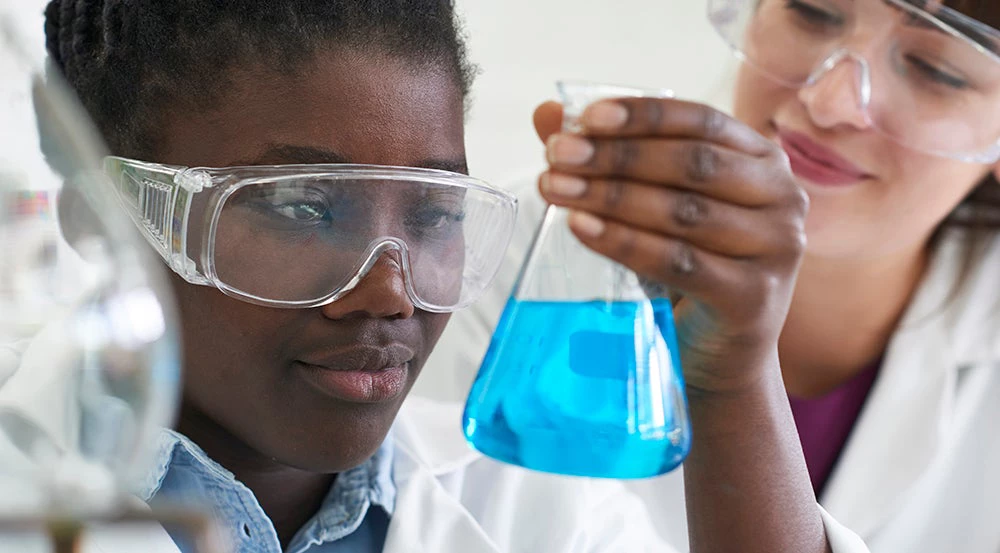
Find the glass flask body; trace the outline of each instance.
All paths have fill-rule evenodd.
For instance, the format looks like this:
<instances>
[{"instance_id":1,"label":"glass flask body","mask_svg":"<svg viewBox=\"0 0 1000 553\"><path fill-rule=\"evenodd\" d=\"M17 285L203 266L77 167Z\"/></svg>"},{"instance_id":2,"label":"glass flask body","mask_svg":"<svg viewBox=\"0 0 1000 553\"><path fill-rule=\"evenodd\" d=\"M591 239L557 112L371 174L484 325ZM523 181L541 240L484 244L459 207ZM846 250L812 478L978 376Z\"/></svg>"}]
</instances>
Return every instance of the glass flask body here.
<instances>
[{"instance_id":1,"label":"glass flask body","mask_svg":"<svg viewBox=\"0 0 1000 553\"><path fill-rule=\"evenodd\" d=\"M463 419L465 436L474 448L495 459L536 470L568 475L625 479L652 477L675 469L690 450L691 433L671 302L663 289L645 282L632 271L586 248L568 229L566 208L549 206L470 392ZM669 93L578 83L559 83L565 111L564 129L575 132L577 118L587 105L605 97L663 96Z\"/></svg>"}]
</instances>

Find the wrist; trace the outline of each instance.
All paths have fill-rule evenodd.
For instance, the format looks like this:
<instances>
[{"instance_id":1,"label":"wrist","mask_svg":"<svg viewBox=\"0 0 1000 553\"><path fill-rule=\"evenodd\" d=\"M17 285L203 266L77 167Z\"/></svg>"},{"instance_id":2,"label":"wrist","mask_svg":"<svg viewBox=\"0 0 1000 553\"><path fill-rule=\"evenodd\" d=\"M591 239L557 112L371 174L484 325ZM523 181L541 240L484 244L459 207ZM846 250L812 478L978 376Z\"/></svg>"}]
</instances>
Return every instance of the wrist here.
<instances>
[{"instance_id":1,"label":"wrist","mask_svg":"<svg viewBox=\"0 0 1000 553\"><path fill-rule=\"evenodd\" d=\"M774 360L748 369L740 379L722 387L688 389L687 393L693 433L703 440L712 435L729 436L735 433L746 433L749 428L763 429L790 415L786 394L779 364Z\"/></svg>"},{"instance_id":2,"label":"wrist","mask_svg":"<svg viewBox=\"0 0 1000 553\"><path fill-rule=\"evenodd\" d=\"M748 397L757 397L764 391L773 389L776 383L783 384L777 348L754 354L728 356L727 367L711 366L694 369L698 376L687 380L686 392L690 402L714 403L732 401L741 401Z\"/></svg>"}]
</instances>

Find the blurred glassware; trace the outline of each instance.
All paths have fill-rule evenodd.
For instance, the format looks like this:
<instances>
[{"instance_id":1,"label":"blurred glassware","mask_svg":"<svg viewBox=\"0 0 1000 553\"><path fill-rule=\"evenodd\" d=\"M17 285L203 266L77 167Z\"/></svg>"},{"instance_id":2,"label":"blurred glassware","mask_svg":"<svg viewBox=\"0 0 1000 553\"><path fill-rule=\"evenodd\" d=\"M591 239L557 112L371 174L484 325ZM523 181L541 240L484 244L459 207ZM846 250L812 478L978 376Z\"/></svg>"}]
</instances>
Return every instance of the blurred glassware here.
<instances>
[{"instance_id":1,"label":"blurred glassware","mask_svg":"<svg viewBox=\"0 0 1000 553\"><path fill-rule=\"evenodd\" d=\"M66 521L113 517L128 511L126 490L146 473L160 427L171 425L177 402L180 372L177 325L164 269L117 204L100 166L104 153L101 140L68 88L53 71L45 72L39 48L32 49L16 12L24 7L11 3L0 5L0 321L0 521L37 519Z\"/></svg>"}]
</instances>

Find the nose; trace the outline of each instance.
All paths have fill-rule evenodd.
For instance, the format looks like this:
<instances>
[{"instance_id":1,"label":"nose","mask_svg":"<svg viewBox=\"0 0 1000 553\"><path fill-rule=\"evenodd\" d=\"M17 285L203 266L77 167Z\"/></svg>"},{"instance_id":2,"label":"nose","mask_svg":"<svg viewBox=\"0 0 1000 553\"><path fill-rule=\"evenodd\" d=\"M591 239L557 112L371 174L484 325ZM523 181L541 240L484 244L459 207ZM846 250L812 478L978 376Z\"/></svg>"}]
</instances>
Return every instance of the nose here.
<instances>
[{"instance_id":1,"label":"nose","mask_svg":"<svg viewBox=\"0 0 1000 553\"><path fill-rule=\"evenodd\" d=\"M334 320L365 317L399 319L406 319L413 316L415 308L406 290L401 263L396 252L383 253L369 271L351 291L337 300L320 308L325 317Z\"/></svg>"},{"instance_id":2,"label":"nose","mask_svg":"<svg viewBox=\"0 0 1000 553\"><path fill-rule=\"evenodd\" d=\"M859 60L855 60L850 57L843 57L837 61L835 65L821 75L816 80L799 91L798 97L805 107L813 123L820 128L832 130L842 127L864 130L870 128L872 124L864 104L862 88L867 79L863 74L864 69Z\"/></svg>"}]
</instances>

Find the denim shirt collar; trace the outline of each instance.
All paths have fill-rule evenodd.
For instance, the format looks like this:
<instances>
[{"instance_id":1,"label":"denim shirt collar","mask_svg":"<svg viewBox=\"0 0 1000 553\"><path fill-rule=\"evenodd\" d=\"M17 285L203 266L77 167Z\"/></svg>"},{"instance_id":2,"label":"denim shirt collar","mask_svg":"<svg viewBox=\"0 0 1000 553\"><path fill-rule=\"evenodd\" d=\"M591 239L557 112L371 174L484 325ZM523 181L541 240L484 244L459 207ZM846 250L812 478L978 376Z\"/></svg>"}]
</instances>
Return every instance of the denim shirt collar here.
<instances>
[{"instance_id":1,"label":"denim shirt collar","mask_svg":"<svg viewBox=\"0 0 1000 553\"><path fill-rule=\"evenodd\" d=\"M313 546L341 539L357 530L371 506L379 506L391 517L395 509L396 487L393 478L394 445L391 432L375 454L361 465L340 473L317 514L300 529L287 551L303 551ZM256 512L259 518L269 523L251 491L238 481L232 473L213 460L198 446L187 437L173 430L163 428L157 438L154 462L151 469L132 492L147 503L156 496L170 472L180 467L193 472L213 493L207 499L222 518L219 522L233 530L227 515L237 504ZM269 533L277 540L272 527L268 527Z\"/></svg>"}]
</instances>

